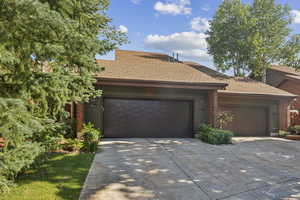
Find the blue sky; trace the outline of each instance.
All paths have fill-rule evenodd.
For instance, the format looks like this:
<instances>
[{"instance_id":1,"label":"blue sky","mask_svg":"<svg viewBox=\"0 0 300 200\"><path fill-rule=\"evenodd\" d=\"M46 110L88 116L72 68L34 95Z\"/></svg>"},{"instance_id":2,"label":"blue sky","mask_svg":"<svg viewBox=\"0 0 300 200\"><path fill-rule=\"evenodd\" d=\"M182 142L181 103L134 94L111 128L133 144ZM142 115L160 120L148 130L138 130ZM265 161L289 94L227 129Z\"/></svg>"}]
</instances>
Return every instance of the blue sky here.
<instances>
[{"instance_id":1,"label":"blue sky","mask_svg":"<svg viewBox=\"0 0 300 200\"><path fill-rule=\"evenodd\" d=\"M120 49L131 50L158 52L169 54L173 52L179 52L181 60L192 60L208 66L213 67L213 63L211 58L207 53L206 49L207 45L205 41L205 32L209 27L207 22L214 14L218 6L224 0L112 0L109 8L108 15L113 19L112 24L127 33L130 43L120 47ZM291 27L294 33L300 33L300 0L276 0L277 3L288 4L291 8L295 19ZM99 57L105 59L113 59L113 51L107 55ZM251 3L253 0L244 0L245 3Z\"/></svg>"}]
</instances>

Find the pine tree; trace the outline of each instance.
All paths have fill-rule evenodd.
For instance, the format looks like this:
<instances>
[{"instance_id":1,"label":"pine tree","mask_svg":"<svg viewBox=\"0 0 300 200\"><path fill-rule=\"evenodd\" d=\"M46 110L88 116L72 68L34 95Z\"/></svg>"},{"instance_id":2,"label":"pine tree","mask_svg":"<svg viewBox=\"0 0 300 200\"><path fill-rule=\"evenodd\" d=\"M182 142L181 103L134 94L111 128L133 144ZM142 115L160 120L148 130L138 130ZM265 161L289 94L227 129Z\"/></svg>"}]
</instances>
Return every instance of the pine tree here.
<instances>
[{"instance_id":1,"label":"pine tree","mask_svg":"<svg viewBox=\"0 0 300 200\"><path fill-rule=\"evenodd\" d=\"M15 177L24 169L31 166L32 163L34 163L35 159L44 152L44 147L40 143L31 141L33 136L39 132L43 131L44 127L41 122L41 120L33 116L25 104L22 100L4 98L0 98L0 138L4 138L4 146L0 148L0 191L4 192L8 190L8 186L10 186Z\"/></svg>"},{"instance_id":2,"label":"pine tree","mask_svg":"<svg viewBox=\"0 0 300 200\"><path fill-rule=\"evenodd\" d=\"M97 91L93 87L95 80L92 75L100 69L95 62L95 54L103 54L114 49L118 45L126 41L125 35L109 25L110 19L106 16L109 0L103 0L1 0L0 6L0 96L12 98L20 98L31 104L33 113L43 116L49 116L53 118L60 118L64 112L65 103L74 102L86 101L90 98L101 94Z\"/></svg>"},{"instance_id":3,"label":"pine tree","mask_svg":"<svg viewBox=\"0 0 300 200\"><path fill-rule=\"evenodd\" d=\"M125 35L110 25L111 19L106 16L109 0L0 0L0 136L5 142L4 147L0 147L0 190L4 190L23 169L30 166L41 153L45 151L45 134L52 135L58 123L65 115L65 104L72 102L80 102L87 101L91 98L101 95L101 91L95 90L94 85L95 81L93 74L102 70L95 62L95 54L103 54L114 49L119 45L127 41Z\"/></svg>"}]
</instances>

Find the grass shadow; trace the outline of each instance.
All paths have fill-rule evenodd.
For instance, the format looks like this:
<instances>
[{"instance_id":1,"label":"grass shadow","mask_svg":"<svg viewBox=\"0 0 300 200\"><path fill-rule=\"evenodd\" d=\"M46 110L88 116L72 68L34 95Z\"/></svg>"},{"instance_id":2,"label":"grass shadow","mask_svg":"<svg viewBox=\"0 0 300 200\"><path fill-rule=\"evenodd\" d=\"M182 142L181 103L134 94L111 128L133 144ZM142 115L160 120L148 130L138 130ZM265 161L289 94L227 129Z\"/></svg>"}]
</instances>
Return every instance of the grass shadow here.
<instances>
[{"instance_id":1,"label":"grass shadow","mask_svg":"<svg viewBox=\"0 0 300 200\"><path fill-rule=\"evenodd\" d=\"M19 178L17 182L18 186L10 191L7 195L0 197L0 200L8 199L10 200L25 199L23 200L46 199L78 199L87 174L88 172L94 156L94 154L51 154L46 162L36 169L32 169L27 171L21 176Z\"/></svg>"}]
</instances>

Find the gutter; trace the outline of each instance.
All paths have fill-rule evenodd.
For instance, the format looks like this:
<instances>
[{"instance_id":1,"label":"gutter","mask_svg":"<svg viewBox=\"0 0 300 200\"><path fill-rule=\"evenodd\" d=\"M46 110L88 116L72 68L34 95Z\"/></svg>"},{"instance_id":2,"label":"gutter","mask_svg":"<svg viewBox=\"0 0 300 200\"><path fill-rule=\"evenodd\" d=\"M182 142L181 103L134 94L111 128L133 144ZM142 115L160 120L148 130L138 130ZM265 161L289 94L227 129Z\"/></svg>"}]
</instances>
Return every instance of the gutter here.
<instances>
[{"instance_id":1,"label":"gutter","mask_svg":"<svg viewBox=\"0 0 300 200\"><path fill-rule=\"evenodd\" d=\"M98 80L97 84L102 85L114 85L127 86L148 87L146 86L153 87L158 87L173 88L177 88L198 89L207 89L212 90L210 89L224 90L229 85L226 83L212 83L214 82L209 83L203 82L204 83L198 82L177 82L169 81L149 80L128 79L103 78L98 78L100 77L96 78Z\"/></svg>"},{"instance_id":2,"label":"gutter","mask_svg":"<svg viewBox=\"0 0 300 200\"><path fill-rule=\"evenodd\" d=\"M248 97L253 98L270 99L290 99L292 100L300 96L297 95L292 95L294 94L287 95L269 94L268 93L264 94L251 93L243 92L230 92L218 91L218 94L222 96L233 96Z\"/></svg>"}]
</instances>

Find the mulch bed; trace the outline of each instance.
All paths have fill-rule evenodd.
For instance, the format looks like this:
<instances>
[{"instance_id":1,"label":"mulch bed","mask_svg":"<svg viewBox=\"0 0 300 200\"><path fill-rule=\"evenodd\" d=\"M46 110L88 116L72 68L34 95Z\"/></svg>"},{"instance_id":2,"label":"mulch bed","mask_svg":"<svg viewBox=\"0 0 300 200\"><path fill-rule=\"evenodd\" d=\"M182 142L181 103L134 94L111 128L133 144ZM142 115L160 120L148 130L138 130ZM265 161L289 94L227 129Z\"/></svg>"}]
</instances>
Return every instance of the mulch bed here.
<instances>
[{"instance_id":1,"label":"mulch bed","mask_svg":"<svg viewBox=\"0 0 300 200\"><path fill-rule=\"evenodd\" d=\"M300 135L289 135L284 138L291 140L295 140L300 141Z\"/></svg>"}]
</instances>

